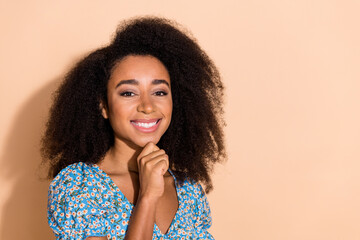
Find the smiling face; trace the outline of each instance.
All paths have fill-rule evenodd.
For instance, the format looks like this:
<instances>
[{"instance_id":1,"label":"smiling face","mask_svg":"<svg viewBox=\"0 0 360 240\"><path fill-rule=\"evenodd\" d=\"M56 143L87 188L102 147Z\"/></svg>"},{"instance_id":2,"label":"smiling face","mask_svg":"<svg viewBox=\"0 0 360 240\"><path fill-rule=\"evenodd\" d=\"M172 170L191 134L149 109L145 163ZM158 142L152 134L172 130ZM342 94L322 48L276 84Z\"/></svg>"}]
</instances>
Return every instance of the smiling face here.
<instances>
[{"instance_id":1,"label":"smiling face","mask_svg":"<svg viewBox=\"0 0 360 240\"><path fill-rule=\"evenodd\" d=\"M149 141L157 144L161 137L165 132L170 124L172 111L172 99L169 74L166 68L157 58L150 56L139 56L131 55L124 58L119 62L114 67L107 86L107 97L108 105L102 108L102 113L104 118L108 118L114 132L115 140L115 144L124 143L132 147L144 147Z\"/></svg>"}]
</instances>

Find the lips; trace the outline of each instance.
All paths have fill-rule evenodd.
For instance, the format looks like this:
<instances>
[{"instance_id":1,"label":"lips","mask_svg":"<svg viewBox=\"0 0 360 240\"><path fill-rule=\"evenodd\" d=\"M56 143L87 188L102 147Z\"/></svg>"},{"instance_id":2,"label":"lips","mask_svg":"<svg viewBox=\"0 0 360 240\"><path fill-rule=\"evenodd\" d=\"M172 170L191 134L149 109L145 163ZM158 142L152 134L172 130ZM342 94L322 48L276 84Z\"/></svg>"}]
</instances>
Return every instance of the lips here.
<instances>
[{"instance_id":1,"label":"lips","mask_svg":"<svg viewBox=\"0 0 360 240\"><path fill-rule=\"evenodd\" d=\"M131 120L130 123L137 129L142 132L149 133L154 132L158 127L161 121L161 119L138 119L134 120Z\"/></svg>"}]
</instances>

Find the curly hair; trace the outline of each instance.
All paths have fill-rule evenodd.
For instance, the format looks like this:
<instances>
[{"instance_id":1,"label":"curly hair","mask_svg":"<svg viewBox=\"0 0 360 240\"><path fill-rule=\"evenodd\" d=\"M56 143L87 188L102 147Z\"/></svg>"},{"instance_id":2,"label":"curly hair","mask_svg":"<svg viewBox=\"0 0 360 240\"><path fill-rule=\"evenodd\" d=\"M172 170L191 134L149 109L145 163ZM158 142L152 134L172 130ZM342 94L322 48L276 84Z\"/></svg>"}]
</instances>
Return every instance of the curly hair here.
<instances>
[{"instance_id":1,"label":"curly hair","mask_svg":"<svg viewBox=\"0 0 360 240\"><path fill-rule=\"evenodd\" d=\"M65 167L76 162L98 163L114 143L114 135L108 119L103 119L99 105L100 101L107 104L107 84L113 68L120 60L129 55L151 55L160 60L168 70L172 86L173 107L172 120L169 127L160 140L158 146L166 151L169 157L170 165L180 183L186 178L203 183L207 193L213 188L210 174L213 169L214 164L226 159L223 128L225 124L223 117L223 94L224 88L218 71L212 60L208 56L199 46L194 38L185 30L175 22L167 19L155 17L142 17L124 21L117 30L114 38L108 46L99 49L91 53L78 63L66 76L63 82L55 93L54 102L50 110L50 115L42 141L42 154L44 161L50 164L49 173L50 178L54 177Z\"/></svg>"}]
</instances>

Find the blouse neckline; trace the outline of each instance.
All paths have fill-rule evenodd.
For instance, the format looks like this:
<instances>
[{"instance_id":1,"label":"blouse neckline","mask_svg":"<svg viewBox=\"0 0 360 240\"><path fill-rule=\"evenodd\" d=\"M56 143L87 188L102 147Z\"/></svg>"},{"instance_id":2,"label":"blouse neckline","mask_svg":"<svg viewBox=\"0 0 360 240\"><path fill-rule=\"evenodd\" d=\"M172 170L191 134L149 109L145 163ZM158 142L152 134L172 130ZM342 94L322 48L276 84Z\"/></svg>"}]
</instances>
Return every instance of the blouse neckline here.
<instances>
[{"instance_id":1,"label":"blouse neckline","mask_svg":"<svg viewBox=\"0 0 360 240\"><path fill-rule=\"evenodd\" d=\"M182 202L183 202L181 198L180 189L177 181L175 176L172 171L169 168L168 171L172 176L174 180L175 189L176 189L178 203L178 207L173 219L166 233L162 233L156 223L157 222L154 222L154 226L157 231L160 235L161 236L167 236L171 233L174 228L179 215L182 208ZM131 211L134 206L134 204L130 202L122 192L120 188L116 185L109 175L105 172L96 164L91 164L90 166L100 174L111 186L114 194L119 194L123 200L124 199L131 207Z\"/></svg>"}]
</instances>

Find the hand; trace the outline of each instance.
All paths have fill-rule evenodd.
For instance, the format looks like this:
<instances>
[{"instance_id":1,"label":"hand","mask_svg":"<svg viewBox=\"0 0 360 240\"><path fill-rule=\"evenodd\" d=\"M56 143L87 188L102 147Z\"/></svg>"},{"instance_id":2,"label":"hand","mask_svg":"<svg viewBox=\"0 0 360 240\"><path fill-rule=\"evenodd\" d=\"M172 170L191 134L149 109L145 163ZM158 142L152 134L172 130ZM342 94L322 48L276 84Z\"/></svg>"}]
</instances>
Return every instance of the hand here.
<instances>
[{"instance_id":1,"label":"hand","mask_svg":"<svg viewBox=\"0 0 360 240\"><path fill-rule=\"evenodd\" d=\"M146 198L150 200L156 201L163 195L164 189L164 175L167 171L169 166L168 156L163 149L159 149L154 143L150 142L144 146L144 148L137 158L139 173L140 188L139 195L138 199Z\"/></svg>"}]
</instances>

